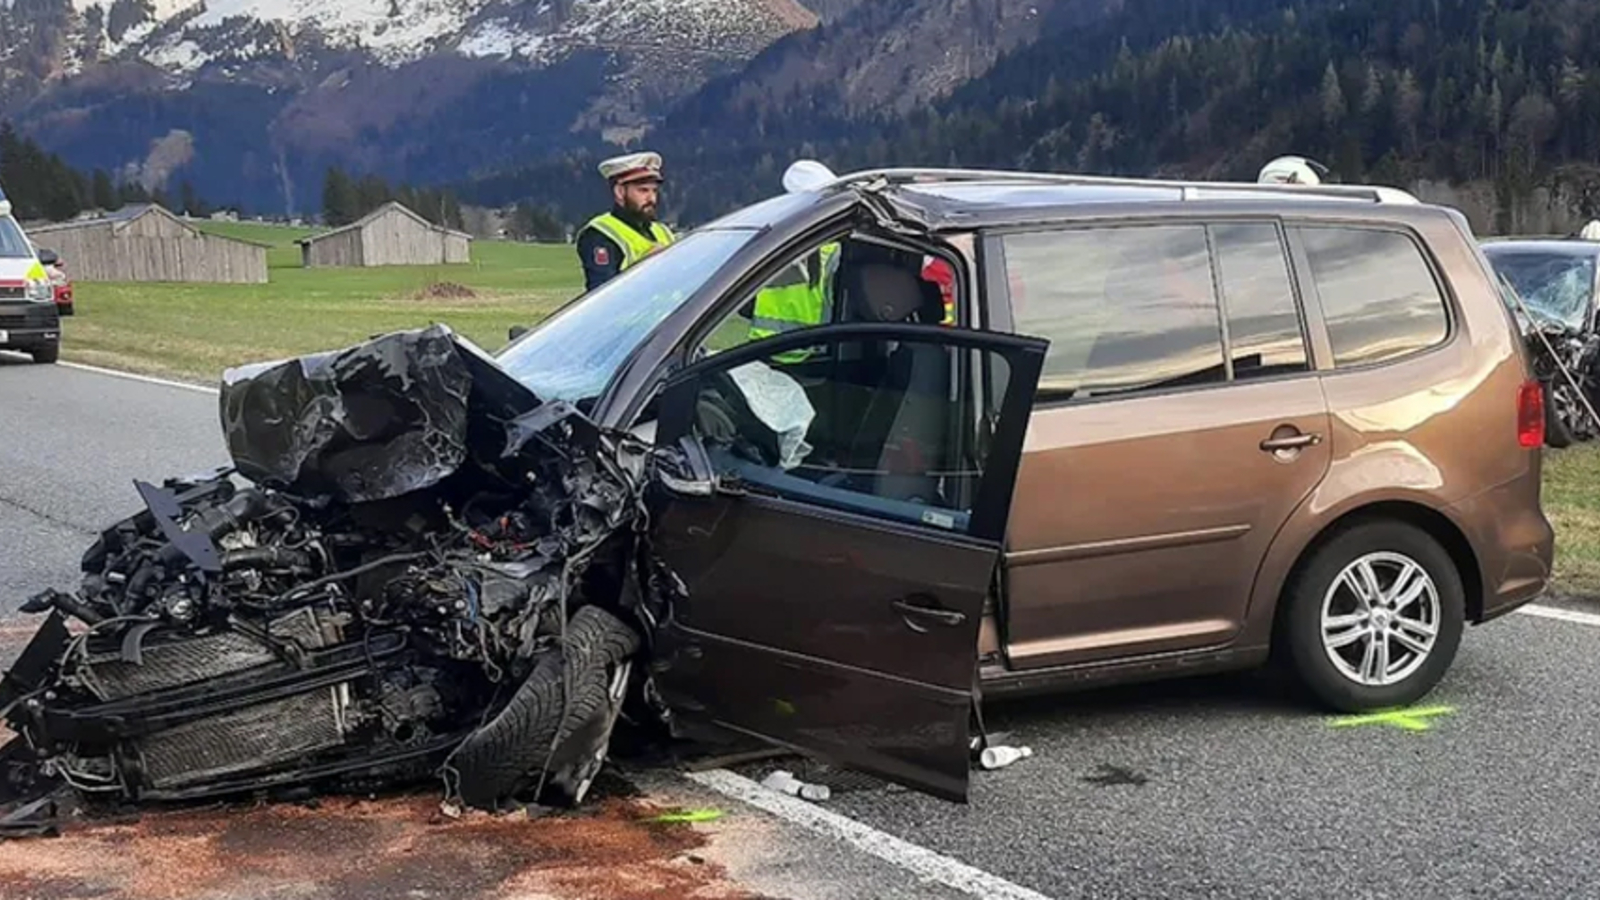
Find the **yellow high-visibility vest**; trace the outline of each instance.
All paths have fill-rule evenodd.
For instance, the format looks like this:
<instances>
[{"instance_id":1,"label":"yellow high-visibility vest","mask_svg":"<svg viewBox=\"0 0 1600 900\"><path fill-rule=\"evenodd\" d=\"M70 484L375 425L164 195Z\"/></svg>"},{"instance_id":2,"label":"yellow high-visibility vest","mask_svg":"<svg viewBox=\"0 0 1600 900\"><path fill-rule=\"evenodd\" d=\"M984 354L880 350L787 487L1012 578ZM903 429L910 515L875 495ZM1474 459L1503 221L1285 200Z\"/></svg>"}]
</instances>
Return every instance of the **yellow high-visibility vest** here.
<instances>
[{"instance_id":1,"label":"yellow high-visibility vest","mask_svg":"<svg viewBox=\"0 0 1600 900\"><path fill-rule=\"evenodd\" d=\"M673 243L676 237L667 226L659 222L650 223L651 236L647 237L610 212L593 218L585 227L598 230L622 248L623 257L618 271L625 270L649 255Z\"/></svg>"},{"instance_id":2,"label":"yellow high-visibility vest","mask_svg":"<svg viewBox=\"0 0 1600 900\"><path fill-rule=\"evenodd\" d=\"M840 245L833 243L822 246L820 251L792 264L772 279L757 295L749 335L752 341L826 323L831 319L832 291L832 276L837 270ZM811 355L811 350L803 348L785 352L774 357L778 362L789 363L802 361Z\"/></svg>"}]
</instances>

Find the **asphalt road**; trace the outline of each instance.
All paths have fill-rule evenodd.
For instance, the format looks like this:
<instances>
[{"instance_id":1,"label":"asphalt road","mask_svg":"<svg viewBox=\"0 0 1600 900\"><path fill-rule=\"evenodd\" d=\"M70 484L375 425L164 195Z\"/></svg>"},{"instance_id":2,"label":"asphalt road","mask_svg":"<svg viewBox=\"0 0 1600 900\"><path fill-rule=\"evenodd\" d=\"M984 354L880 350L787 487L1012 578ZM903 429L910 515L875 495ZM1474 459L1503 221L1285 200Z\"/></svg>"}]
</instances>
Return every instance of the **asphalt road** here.
<instances>
[{"instance_id":1,"label":"asphalt road","mask_svg":"<svg viewBox=\"0 0 1600 900\"><path fill-rule=\"evenodd\" d=\"M145 816L140 822L78 829L54 841L0 842L0 897L22 900L261 900L267 896L312 900L490 900L701 897L710 900L853 900L859 898L958 900L965 894L908 878L906 870L664 772L642 772L613 796L591 802L572 816L521 823L471 813L460 821L439 822L436 795L427 791L370 801L331 800L316 812L285 805ZM46 587L76 588L80 554L104 527L142 508L132 483L209 470L228 463L215 394L109 376L70 367L30 365L25 357L0 353L0 668L10 662L33 629L15 610L30 595ZM723 817L707 824L665 826L644 821L660 813L716 809Z\"/></svg>"},{"instance_id":2,"label":"asphalt road","mask_svg":"<svg viewBox=\"0 0 1600 900\"><path fill-rule=\"evenodd\" d=\"M228 459L219 424L216 396L116 378L60 366L34 366L23 356L0 353L0 615L12 612L30 594L50 585L69 590L76 587L80 554L100 530L143 507L132 484L137 478L153 482L226 464Z\"/></svg>"},{"instance_id":3,"label":"asphalt road","mask_svg":"<svg viewBox=\"0 0 1600 900\"><path fill-rule=\"evenodd\" d=\"M990 726L1036 754L1006 770L975 773L971 805L957 806L854 777L838 777L826 809L1049 897L1479 897L1562 898L1587 895L1600 876L1600 626L1515 614L1467 633L1457 665L1427 704L1451 707L1419 732L1378 724L1336 728L1267 676L1235 676L990 708ZM0 611L44 584L73 585L77 555L92 532L137 506L130 482L212 466L225 459L212 396L69 370L0 363ZM950 896L838 844L712 796L694 802L720 803L738 825L713 844L748 881L773 897ZM649 797L679 792L675 776L661 773L643 783ZM758 779L778 764L763 763L738 770ZM1565 607L1600 612L1578 600Z\"/></svg>"}]
</instances>

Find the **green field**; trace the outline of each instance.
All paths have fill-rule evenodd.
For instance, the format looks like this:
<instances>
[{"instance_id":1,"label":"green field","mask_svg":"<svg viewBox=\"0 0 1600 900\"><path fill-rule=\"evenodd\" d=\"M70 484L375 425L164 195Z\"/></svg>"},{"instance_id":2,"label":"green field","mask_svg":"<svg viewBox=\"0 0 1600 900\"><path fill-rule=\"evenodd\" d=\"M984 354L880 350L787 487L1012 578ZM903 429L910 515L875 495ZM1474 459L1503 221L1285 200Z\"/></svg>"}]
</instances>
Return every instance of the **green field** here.
<instances>
[{"instance_id":1,"label":"green field","mask_svg":"<svg viewBox=\"0 0 1600 900\"><path fill-rule=\"evenodd\" d=\"M571 246L474 241L471 264L360 269L302 269L296 240L314 231L252 223L206 223L200 225L206 231L269 244L269 284L257 285L81 283L75 286L76 316L65 320L64 358L81 362L211 383L230 365L344 346L384 332L443 322L491 351L504 343L510 325L534 323L582 291L581 270ZM441 298L428 293L440 285L464 286L472 296Z\"/></svg>"},{"instance_id":2,"label":"green field","mask_svg":"<svg viewBox=\"0 0 1600 900\"><path fill-rule=\"evenodd\" d=\"M1543 505L1557 533L1556 573L1559 591L1600 598L1600 447L1584 446L1558 451L1546 451Z\"/></svg>"}]
</instances>

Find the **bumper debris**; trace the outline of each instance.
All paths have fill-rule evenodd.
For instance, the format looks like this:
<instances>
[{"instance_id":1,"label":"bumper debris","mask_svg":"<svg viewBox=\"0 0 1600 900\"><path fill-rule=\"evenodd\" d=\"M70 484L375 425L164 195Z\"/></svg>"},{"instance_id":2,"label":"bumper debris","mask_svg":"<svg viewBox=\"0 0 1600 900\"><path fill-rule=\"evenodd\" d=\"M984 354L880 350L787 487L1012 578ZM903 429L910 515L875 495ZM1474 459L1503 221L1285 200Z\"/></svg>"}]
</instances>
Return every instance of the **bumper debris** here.
<instances>
[{"instance_id":1,"label":"bumper debris","mask_svg":"<svg viewBox=\"0 0 1600 900\"><path fill-rule=\"evenodd\" d=\"M630 663L645 635L627 585L642 490L610 436L569 405L542 402L446 329L437 327L378 338L341 351L228 371L219 402L233 468L137 487L145 508L106 529L82 557L82 581L76 592L43 591L24 607L44 621L0 686L0 715L17 736L0 753L0 837L41 831L54 816L51 796L73 795L84 805L181 801L235 795L366 791L443 778L448 801L489 808L516 794L554 803L580 803L604 757L607 739L634 677Z\"/></svg>"}]
</instances>

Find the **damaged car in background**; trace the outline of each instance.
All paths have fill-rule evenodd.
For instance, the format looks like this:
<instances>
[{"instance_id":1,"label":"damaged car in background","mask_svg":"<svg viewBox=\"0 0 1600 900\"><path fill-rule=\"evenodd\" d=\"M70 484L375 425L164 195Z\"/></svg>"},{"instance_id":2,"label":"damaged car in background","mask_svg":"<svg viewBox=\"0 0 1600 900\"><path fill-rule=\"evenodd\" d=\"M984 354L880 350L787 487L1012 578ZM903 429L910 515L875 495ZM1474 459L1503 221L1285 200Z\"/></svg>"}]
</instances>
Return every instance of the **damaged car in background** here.
<instances>
[{"instance_id":1,"label":"damaged car in background","mask_svg":"<svg viewBox=\"0 0 1600 900\"><path fill-rule=\"evenodd\" d=\"M1557 449L1594 440L1600 433L1600 419L1594 414L1600 397L1600 242L1586 239L1517 239L1483 241L1483 252L1507 288L1506 301L1523 332L1527 349L1546 394L1546 442Z\"/></svg>"},{"instance_id":2,"label":"damaged car in background","mask_svg":"<svg viewBox=\"0 0 1600 900\"><path fill-rule=\"evenodd\" d=\"M83 557L81 585L30 600L43 625L0 685L0 713L17 736L0 756L0 783L14 803L61 795L125 803L442 783L448 803L581 803L621 722L677 739L756 739L960 802L986 746L984 700L1259 666L1277 649L1319 705L1352 712L1406 705L1431 690L1450 666L1463 632L1538 596L1549 574L1552 533L1538 505L1540 396L1486 270L1451 269L1448 302L1421 247L1456 260L1470 237L1455 214L1356 186L1203 185L949 170L828 175L697 229L487 354L443 326L386 335L343 350L228 371L219 407L231 468L137 487L144 509L107 529ZM1416 407L1453 427L1393 429L1375 410ZM1355 297L1365 305L1354 329L1337 316ZM1152 475L1211 471L1228 459L1228 478Z\"/></svg>"}]
</instances>

